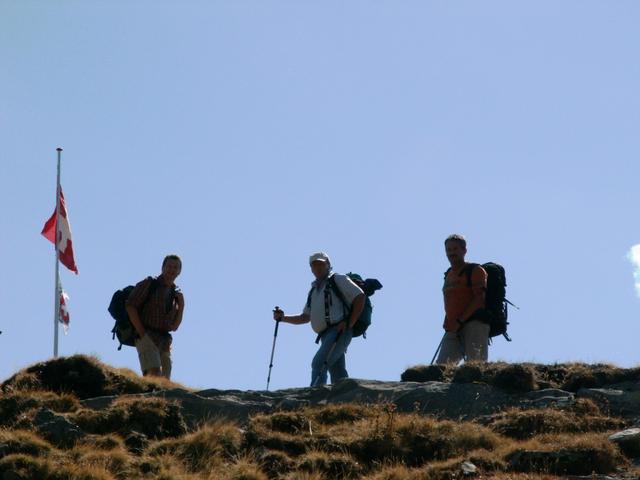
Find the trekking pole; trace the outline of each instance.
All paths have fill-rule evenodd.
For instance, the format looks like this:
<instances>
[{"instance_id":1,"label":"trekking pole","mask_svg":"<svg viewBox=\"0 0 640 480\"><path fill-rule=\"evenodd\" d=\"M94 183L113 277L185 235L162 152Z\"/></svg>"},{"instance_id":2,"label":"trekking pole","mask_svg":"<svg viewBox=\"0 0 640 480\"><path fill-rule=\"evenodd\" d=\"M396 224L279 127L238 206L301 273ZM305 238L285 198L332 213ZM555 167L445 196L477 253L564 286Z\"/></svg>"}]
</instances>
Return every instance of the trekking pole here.
<instances>
[{"instance_id":1,"label":"trekking pole","mask_svg":"<svg viewBox=\"0 0 640 480\"><path fill-rule=\"evenodd\" d=\"M322 368L317 376L314 380L311 386L316 386L316 385L320 379L322 377L323 373L327 371L329 367L328 362L336 347L339 339L342 333L339 333L336 338L334 342L327 355L323 365Z\"/></svg>"},{"instance_id":2,"label":"trekking pole","mask_svg":"<svg viewBox=\"0 0 640 480\"><path fill-rule=\"evenodd\" d=\"M442 338L433 357L431 362L430 365L433 365L442 347L446 333L444 334Z\"/></svg>"},{"instance_id":3,"label":"trekking pole","mask_svg":"<svg viewBox=\"0 0 640 480\"><path fill-rule=\"evenodd\" d=\"M271 354L270 361L266 390L268 391L269 387L272 369L273 365L273 361L275 350L276 342L280 320L276 320L276 324L274 332L274 336ZM274 310L275 313L281 309L277 305Z\"/></svg>"}]
</instances>

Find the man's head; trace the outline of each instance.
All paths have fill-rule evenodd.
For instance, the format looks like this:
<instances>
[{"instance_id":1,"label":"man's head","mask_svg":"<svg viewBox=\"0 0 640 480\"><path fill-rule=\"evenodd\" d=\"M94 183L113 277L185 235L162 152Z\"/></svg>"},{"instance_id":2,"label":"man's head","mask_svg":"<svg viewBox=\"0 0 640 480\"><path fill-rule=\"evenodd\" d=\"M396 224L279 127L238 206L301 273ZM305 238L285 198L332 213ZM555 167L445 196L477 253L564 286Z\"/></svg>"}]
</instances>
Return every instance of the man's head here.
<instances>
[{"instance_id":1,"label":"man's head","mask_svg":"<svg viewBox=\"0 0 640 480\"><path fill-rule=\"evenodd\" d=\"M314 275L316 279L321 280L327 277L331 270L331 263L329 258L327 254L322 252L318 252L311 255L309 259L311 270Z\"/></svg>"},{"instance_id":2,"label":"man's head","mask_svg":"<svg viewBox=\"0 0 640 480\"><path fill-rule=\"evenodd\" d=\"M174 254L166 256L163 261L162 266L162 275L167 282L172 283L174 282L176 278L180 275L182 267L182 262L179 256Z\"/></svg>"},{"instance_id":3,"label":"man's head","mask_svg":"<svg viewBox=\"0 0 640 480\"><path fill-rule=\"evenodd\" d=\"M452 267L456 267L464 264L467 251L466 244L466 239L461 235L457 234L453 234L448 237L445 241L445 248L447 257Z\"/></svg>"}]
</instances>

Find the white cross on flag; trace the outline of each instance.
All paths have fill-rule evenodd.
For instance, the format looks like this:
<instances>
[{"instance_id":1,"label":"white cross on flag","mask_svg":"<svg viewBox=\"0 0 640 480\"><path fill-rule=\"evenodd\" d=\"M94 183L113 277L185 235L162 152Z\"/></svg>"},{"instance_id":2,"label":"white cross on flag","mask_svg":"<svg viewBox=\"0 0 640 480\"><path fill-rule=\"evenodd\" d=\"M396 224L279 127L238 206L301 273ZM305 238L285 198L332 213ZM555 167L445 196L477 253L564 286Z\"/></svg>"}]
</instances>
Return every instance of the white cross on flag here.
<instances>
[{"instance_id":1,"label":"white cross on flag","mask_svg":"<svg viewBox=\"0 0 640 480\"><path fill-rule=\"evenodd\" d=\"M57 221L55 209L52 216L45 224L41 233L46 238L56 245L56 236L55 232L57 231L58 241L58 257L61 263L70 270L78 274L78 270L75 263L71 233L64 197L60 187L60 225L56 226Z\"/></svg>"}]
</instances>

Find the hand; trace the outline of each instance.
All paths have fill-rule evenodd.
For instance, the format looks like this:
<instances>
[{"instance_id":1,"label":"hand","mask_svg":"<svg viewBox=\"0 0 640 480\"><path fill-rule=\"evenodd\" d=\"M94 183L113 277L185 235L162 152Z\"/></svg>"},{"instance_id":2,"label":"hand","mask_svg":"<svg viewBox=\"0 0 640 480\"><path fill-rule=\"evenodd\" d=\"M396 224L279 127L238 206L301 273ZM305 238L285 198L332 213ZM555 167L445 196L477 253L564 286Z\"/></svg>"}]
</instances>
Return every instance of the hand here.
<instances>
[{"instance_id":1,"label":"hand","mask_svg":"<svg viewBox=\"0 0 640 480\"><path fill-rule=\"evenodd\" d=\"M342 321L337 325L337 329L338 333L342 333L349 329L349 323L346 321Z\"/></svg>"},{"instance_id":2,"label":"hand","mask_svg":"<svg viewBox=\"0 0 640 480\"><path fill-rule=\"evenodd\" d=\"M282 321L284 317L284 312L285 311L281 310L277 305L273 311L273 316L274 320L278 321Z\"/></svg>"},{"instance_id":3,"label":"hand","mask_svg":"<svg viewBox=\"0 0 640 480\"><path fill-rule=\"evenodd\" d=\"M177 292L175 298L178 305L179 310L183 310L185 305L184 298L182 292Z\"/></svg>"}]
</instances>

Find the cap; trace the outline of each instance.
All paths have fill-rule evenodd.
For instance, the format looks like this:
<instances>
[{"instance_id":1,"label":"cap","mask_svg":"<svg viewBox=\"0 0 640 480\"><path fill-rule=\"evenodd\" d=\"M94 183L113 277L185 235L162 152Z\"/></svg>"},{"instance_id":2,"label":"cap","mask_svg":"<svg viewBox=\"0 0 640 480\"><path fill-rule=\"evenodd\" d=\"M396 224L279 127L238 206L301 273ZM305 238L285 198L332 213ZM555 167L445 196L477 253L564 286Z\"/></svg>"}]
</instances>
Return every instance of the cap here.
<instances>
[{"instance_id":1,"label":"cap","mask_svg":"<svg viewBox=\"0 0 640 480\"><path fill-rule=\"evenodd\" d=\"M327 262L325 263L331 264L330 259L326 253L322 252L318 252L311 255L309 259L309 263L311 264L316 261Z\"/></svg>"}]
</instances>

